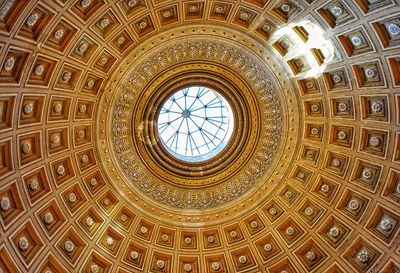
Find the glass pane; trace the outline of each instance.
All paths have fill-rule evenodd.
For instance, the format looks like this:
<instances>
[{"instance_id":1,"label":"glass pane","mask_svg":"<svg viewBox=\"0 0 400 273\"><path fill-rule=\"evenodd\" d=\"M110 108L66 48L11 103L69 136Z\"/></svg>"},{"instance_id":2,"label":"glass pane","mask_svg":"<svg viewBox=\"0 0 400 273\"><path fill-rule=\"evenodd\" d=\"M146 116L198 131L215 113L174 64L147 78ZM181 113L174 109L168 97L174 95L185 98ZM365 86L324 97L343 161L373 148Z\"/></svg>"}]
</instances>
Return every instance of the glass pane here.
<instances>
[{"instance_id":1,"label":"glass pane","mask_svg":"<svg viewBox=\"0 0 400 273\"><path fill-rule=\"evenodd\" d=\"M197 86L181 89L175 93L165 102L160 111L157 122L159 136L164 147L174 156L182 160L190 162L198 162L209 159L218 154L228 143L232 133L234 122L230 107L226 100L215 91L206 87Z\"/></svg>"}]
</instances>

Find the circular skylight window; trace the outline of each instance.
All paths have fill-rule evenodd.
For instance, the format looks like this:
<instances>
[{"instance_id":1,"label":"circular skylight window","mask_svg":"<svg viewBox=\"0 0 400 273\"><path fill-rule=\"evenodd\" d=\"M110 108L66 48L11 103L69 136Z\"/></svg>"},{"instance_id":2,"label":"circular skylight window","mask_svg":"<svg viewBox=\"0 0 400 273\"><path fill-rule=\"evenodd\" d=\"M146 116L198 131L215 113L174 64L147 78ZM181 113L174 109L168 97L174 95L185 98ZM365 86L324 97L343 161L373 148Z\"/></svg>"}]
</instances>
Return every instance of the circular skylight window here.
<instances>
[{"instance_id":1,"label":"circular skylight window","mask_svg":"<svg viewBox=\"0 0 400 273\"><path fill-rule=\"evenodd\" d=\"M157 121L157 127L159 136L163 145L170 154L179 159L189 162L198 162L210 159L223 150L229 141L232 134L234 121L230 106L226 100L219 94L215 91L209 88L201 86L183 88L171 95L163 105L160 111Z\"/></svg>"}]
</instances>

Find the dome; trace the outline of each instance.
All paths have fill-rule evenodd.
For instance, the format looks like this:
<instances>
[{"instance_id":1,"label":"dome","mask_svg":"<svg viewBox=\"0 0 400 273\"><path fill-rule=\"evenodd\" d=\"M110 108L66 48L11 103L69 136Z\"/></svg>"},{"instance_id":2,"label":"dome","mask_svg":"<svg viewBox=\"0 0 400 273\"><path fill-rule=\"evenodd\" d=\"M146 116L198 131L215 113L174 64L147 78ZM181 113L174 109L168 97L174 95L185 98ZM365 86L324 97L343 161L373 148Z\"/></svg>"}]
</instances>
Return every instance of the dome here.
<instances>
[{"instance_id":1,"label":"dome","mask_svg":"<svg viewBox=\"0 0 400 273\"><path fill-rule=\"evenodd\" d=\"M4 0L0 3L0 272L150 272L154 273L313 272L400 272L400 213L400 113L400 3L396 0L369 1L363 0L284 0L280 1L258 0L53 0L18 1Z\"/></svg>"}]
</instances>

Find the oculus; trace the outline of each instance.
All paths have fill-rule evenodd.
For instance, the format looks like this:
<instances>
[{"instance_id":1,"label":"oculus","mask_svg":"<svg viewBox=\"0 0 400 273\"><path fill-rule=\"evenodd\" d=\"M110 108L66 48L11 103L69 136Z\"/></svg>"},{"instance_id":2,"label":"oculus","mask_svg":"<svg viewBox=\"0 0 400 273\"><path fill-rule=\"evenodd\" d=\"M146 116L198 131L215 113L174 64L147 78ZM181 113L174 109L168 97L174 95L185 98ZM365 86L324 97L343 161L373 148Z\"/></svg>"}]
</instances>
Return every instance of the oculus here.
<instances>
[{"instance_id":1,"label":"oculus","mask_svg":"<svg viewBox=\"0 0 400 273\"><path fill-rule=\"evenodd\" d=\"M189 162L198 162L210 159L218 154L225 148L229 141L232 134L233 126L234 121L231 108L227 101L222 96L212 89L202 86L194 86L181 89L170 96L161 107L157 122L158 133L162 144L170 154L179 159Z\"/></svg>"}]
</instances>

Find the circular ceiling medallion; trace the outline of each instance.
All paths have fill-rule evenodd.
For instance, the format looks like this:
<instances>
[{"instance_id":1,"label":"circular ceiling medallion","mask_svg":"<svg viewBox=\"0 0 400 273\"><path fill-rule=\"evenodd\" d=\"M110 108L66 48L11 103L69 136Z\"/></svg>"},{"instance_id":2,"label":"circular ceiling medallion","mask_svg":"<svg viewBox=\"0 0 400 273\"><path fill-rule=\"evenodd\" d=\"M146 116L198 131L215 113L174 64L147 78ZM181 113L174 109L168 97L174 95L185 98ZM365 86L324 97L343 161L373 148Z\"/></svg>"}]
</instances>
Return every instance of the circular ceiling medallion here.
<instances>
[{"instance_id":1,"label":"circular ceiling medallion","mask_svg":"<svg viewBox=\"0 0 400 273\"><path fill-rule=\"evenodd\" d=\"M181 187L197 189L206 188L220 184L228 180L240 171L244 163L248 161L254 150L254 143L258 142L261 129L259 108L251 90L238 76L216 64L205 63L196 61L195 65L191 63L185 63L165 69L163 74L159 76L157 81L149 84L143 92L139 94L133 116L130 125L133 134L132 139L136 154L146 166L147 170L160 180L174 187ZM226 102L229 107L235 126L231 126L231 139L216 155L200 161L188 161L173 155L170 150L164 145L159 133L158 124L159 114L165 102L179 90L183 90L191 85L196 86L203 86L217 92L222 98L226 98ZM115 124L120 121L116 119ZM118 138L114 136L115 141Z\"/></svg>"},{"instance_id":2,"label":"circular ceiling medallion","mask_svg":"<svg viewBox=\"0 0 400 273\"><path fill-rule=\"evenodd\" d=\"M288 166L281 163L280 159L289 157L293 150L289 147L295 143L293 128L296 119L283 119L285 112L291 111L282 96L292 96L289 90L282 91L281 83L287 88L288 84L280 72L272 73L277 68L272 60L266 62L258 55L263 52L254 45L254 52L243 49L239 42L235 43L228 39L186 36L185 39L168 39L162 43L152 42L149 48L144 47L131 54L135 62L124 64L119 74L109 87L110 92L102 98L102 110L99 116L99 130L101 142L100 152L104 155L104 166L113 177L114 184L145 209L150 204L155 209L167 210L169 216L188 208L195 216L200 209L211 209L246 200L253 200L249 195L270 191L280 179L281 174Z\"/></svg>"},{"instance_id":3,"label":"circular ceiling medallion","mask_svg":"<svg viewBox=\"0 0 400 273\"><path fill-rule=\"evenodd\" d=\"M205 86L190 86L179 90L170 96L164 103L159 111L157 122L157 131L162 144L169 153L178 159L188 162L201 162L212 158L217 155L227 146L232 134L234 123L234 119L230 105L225 98L215 91Z\"/></svg>"}]
</instances>

